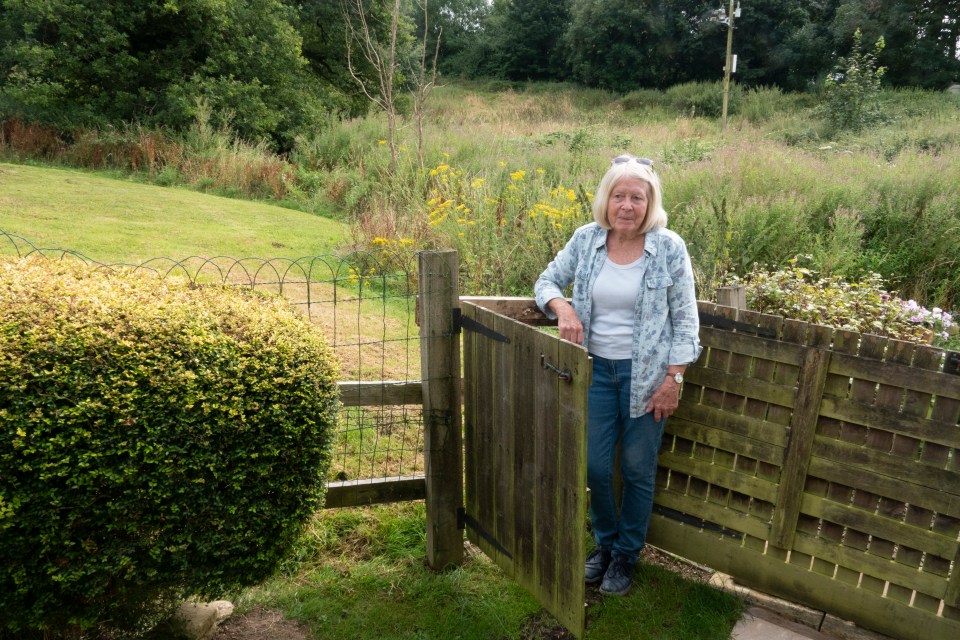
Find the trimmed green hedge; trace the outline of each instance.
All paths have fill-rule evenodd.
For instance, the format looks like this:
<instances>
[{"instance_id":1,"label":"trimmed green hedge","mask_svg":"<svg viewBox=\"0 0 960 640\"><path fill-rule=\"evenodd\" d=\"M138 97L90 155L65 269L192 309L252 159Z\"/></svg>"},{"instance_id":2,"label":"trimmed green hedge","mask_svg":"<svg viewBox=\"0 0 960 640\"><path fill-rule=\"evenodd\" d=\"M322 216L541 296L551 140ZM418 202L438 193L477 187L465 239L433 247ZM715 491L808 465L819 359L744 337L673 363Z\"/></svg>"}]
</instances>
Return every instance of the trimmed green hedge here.
<instances>
[{"instance_id":1,"label":"trimmed green hedge","mask_svg":"<svg viewBox=\"0 0 960 640\"><path fill-rule=\"evenodd\" d=\"M298 536L304 522L321 506L330 444L338 408L336 363L321 334L282 300L246 290L165 281L153 276L42 259L0 261L0 621L0 636L42 630L57 633L103 625L133 629L150 625L168 602L190 595L211 595L260 582L275 570Z\"/></svg>"}]
</instances>

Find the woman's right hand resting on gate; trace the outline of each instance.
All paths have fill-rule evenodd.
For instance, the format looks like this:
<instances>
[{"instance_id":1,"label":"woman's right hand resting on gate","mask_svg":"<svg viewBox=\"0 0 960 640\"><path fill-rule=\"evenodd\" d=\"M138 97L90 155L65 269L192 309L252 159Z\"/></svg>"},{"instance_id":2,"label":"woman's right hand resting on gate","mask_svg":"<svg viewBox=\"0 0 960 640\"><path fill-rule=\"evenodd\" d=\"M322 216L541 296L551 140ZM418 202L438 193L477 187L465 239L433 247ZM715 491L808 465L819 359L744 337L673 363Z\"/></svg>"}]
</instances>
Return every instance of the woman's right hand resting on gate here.
<instances>
[{"instance_id":1,"label":"woman's right hand resting on gate","mask_svg":"<svg viewBox=\"0 0 960 640\"><path fill-rule=\"evenodd\" d=\"M548 302L548 307L557 315L559 334L562 339L578 344L582 344L583 340L583 327L581 322L571 304L562 298L554 298Z\"/></svg>"}]
</instances>

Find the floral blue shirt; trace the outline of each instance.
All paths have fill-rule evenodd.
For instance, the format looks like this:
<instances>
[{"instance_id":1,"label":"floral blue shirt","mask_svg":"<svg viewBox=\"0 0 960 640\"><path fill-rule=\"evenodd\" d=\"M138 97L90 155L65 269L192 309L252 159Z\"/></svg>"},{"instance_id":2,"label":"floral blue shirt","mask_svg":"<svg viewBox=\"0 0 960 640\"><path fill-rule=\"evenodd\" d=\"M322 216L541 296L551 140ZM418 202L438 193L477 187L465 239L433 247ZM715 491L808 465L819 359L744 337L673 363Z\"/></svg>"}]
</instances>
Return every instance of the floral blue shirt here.
<instances>
[{"instance_id":1,"label":"floral blue shirt","mask_svg":"<svg viewBox=\"0 0 960 640\"><path fill-rule=\"evenodd\" d=\"M643 415L654 392L663 382L669 365L686 365L696 361L702 350L699 341L699 321L692 266L684 241L676 233L661 227L646 234L644 259L640 264L643 281L636 303L636 319L633 337L630 415L635 418ZM566 245L542 273L535 284L536 304L550 319L557 317L546 305L550 300L563 296L563 289L573 283L572 304L583 326L584 343L589 344L593 287L607 256L607 231L594 222L578 228Z\"/></svg>"}]
</instances>

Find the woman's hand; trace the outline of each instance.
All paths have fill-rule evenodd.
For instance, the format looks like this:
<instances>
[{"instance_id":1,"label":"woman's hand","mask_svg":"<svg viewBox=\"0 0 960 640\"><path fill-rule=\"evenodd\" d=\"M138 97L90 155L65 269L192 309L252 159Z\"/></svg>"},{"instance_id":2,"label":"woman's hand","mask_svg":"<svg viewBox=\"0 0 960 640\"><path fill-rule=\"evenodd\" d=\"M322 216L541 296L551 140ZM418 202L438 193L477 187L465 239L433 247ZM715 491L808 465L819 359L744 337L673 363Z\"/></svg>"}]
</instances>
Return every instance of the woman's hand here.
<instances>
[{"instance_id":1,"label":"woman's hand","mask_svg":"<svg viewBox=\"0 0 960 640\"><path fill-rule=\"evenodd\" d=\"M571 304L562 298L554 298L548 304L551 310L557 315L559 334L562 339L578 344L582 344L583 340L583 327L581 322Z\"/></svg>"},{"instance_id":2,"label":"woman's hand","mask_svg":"<svg viewBox=\"0 0 960 640\"><path fill-rule=\"evenodd\" d=\"M673 380L672 376L668 376L665 380L654 393L646 409L648 413L652 411L654 414L654 419L658 422L672 415L678 406L679 402L680 385Z\"/></svg>"}]
</instances>

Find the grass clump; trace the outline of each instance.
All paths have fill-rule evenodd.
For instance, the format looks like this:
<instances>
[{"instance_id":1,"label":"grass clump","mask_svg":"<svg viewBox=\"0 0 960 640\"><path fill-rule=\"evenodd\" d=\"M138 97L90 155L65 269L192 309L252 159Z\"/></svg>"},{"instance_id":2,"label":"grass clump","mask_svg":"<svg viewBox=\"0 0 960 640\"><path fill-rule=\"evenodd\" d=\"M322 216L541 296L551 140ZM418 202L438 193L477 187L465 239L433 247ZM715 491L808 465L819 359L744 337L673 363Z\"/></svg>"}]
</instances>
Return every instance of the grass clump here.
<instances>
[{"instance_id":1,"label":"grass clump","mask_svg":"<svg viewBox=\"0 0 960 640\"><path fill-rule=\"evenodd\" d=\"M483 557L469 553L462 567L441 573L432 572L425 564L425 510L422 502L397 505L320 512L314 519L302 541L295 562L287 565L285 573L233 598L241 612L258 606L281 609L286 617L305 623L316 637L328 640L435 638L489 639L518 637L521 622L540 608L524 590Z\"/></svg>"}]
</instances>

